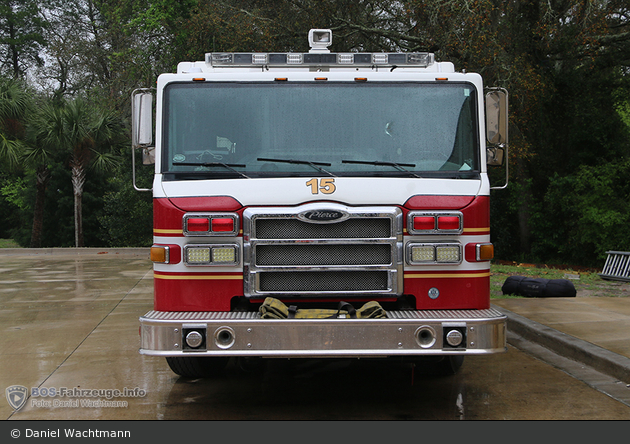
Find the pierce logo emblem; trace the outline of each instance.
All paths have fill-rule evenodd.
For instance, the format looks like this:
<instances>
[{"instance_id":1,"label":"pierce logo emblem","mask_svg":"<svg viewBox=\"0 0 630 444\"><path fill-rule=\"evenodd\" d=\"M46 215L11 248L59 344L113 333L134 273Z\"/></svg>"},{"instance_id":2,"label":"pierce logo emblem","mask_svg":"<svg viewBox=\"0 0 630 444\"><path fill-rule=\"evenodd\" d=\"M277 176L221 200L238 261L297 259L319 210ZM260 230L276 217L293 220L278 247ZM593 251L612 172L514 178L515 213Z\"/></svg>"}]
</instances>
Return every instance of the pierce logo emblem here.
<instances>
[{"instance_id":1,"label":"pierce logo emblem","mask_svg":"<svg viewBox=\"0 0 630 444\"><path fill-rule=\"evenodd\" d=\"M329 209L319 209L317 210L310 210L299 214L298 216L301 220L314 223L330 223L339 222L347 219L349 216L348 214L342 211Z\"/></svg>"}]
</instances>

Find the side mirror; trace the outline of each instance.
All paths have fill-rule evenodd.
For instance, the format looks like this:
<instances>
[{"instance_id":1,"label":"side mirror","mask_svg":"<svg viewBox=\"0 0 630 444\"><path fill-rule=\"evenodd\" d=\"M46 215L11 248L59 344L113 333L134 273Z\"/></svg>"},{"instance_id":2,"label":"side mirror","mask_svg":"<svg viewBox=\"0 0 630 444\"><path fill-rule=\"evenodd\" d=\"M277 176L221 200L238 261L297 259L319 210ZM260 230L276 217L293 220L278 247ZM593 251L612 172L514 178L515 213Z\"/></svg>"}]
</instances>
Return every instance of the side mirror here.
<instances>
[{"instance_id":1,"label":"side mirror","mask_svg":"<svg viewBox=\"0 0 630 444\"><path fill-rule=\"evenodd\" d=\"M486 92L485 99L486 129L486 137L488 144L486 151L486 161L488 166L505 166L505 184L499 187L491 187L491 189L503 189L507 187L509 178L509 174L507 162L508 136L508 94L506 90L502 88L491 88Z\"/></svg>"},{"instance_id":2,"label":"side mirror","mask_svg":"<svg viewBox=\"0 0 630 444\"><path fill-rule=\"evenodd\" d=\"M133 97L132 136L132 143L134 148L137 148L141 146L150 146L153 142L153 94L149 93L137 92Z\"/></svg>"},{"instance_id":3,"label":"side mirror","mask_svg":"<svg viewBox=\"0 0 630 444\"><path fill-rule=\"evenodd\" d=\"M500 147L487 147L486 151L487 153L486 157L487 159L487 165L492 166L501 166L504 164L505 156L505 150Z\"/></svg>"},{"instance_id":4,"label":"side mirror","mask_svg":"<svg viewBox=\"0 0 630 444\"><path fill-rule=\"evenodd\" d=\"M508 141L508 95L506 90L499 88L494 88L489 90L486 94L485 109L486 107L486 137L488 142L493 145L507 145Z\"/></svg>"},{"instance_id":5,"label":"side mirror","mask_svg":"<svg viewBox=\"0 0 630 444\"><path fill-rule=\"evenodd\" d=\"M139 188L136 185L135 170L136 172L135 161L135 154L137 149L142 149L143 164L148 165L155 164L155 147L153 146L153 94L146 89L137 89L132 94L132 166L133 186L138 191L151 191L151 189Z\"/></svg>"}]
</instances>

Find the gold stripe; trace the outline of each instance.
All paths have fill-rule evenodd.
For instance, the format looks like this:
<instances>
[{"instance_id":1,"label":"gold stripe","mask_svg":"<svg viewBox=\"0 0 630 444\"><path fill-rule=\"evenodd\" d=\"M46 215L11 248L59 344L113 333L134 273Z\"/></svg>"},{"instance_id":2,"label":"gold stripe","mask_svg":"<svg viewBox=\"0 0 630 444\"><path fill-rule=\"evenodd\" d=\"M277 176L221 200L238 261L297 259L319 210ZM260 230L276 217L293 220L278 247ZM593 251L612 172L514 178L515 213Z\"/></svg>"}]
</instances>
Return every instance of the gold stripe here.
<instances>
[{"instance_id":1,"label":"gold stripe","mask_svg":"<svg viewBox=\"0 0 630 444\"><path fill-rule=\"evenodd\" d=\"M183 231L180 229L155 229L152 231L156 234L183 234ZM239 234L242 234L242 230L239 230Z\"/></svg>"},{"instance_id":2,"label":"gold stripe","mask_svg":"<svg viewBox=\"0 0 630 444\"><path fill-rule=\"evenodd\" d=\"M463 233L487 233L491 232L489 227L485 228L465 228L463 229ZM404 227L403 234L408 233L408 230ZM434 234L436 233L432 233L430 234Z\"/></svg>"},{"instance_id":3,"label":"gold stripe","mask_svg":"<svg viewBox=\"0 0 630 444\"><path fill-rule=\"evenodd\" d=\"M488 227L486 228L466 228L462 231L467 232L472 232L470 233L479 232L489 232L490 230L490 228Z\"/></svg>"},{"instance_id":4,"label":"gold stripe","mask_svg":"<svg viewBox=\"0 0 630 444\"><path fill-rule=\"evenodd\" d=\"M404 274L404 278L469 278L488 277L491 275L490 272L484 272L482 273L469 273L447 274Z\"/></svg>"},{"instance_id":5,"label":"gold stripe","mask_svg":"<svg viewBox=\"0 0 630 444\"><path fill-rule=\"evenodd\" d=\"M154 278L160 279L173 280L242 280L244 276L240 275L166 275L154 274Z\"/></svg>"},{"instance_id":6,"label":"gold stripe","mask_svg":"<svg viewBox=\"0 0 630 444\"><path fill-rule=\"evenodd\" d=\"M155 229L152 231L156 234L183 234L183 233L181 229Z\"/></svg>"}]
</instances>

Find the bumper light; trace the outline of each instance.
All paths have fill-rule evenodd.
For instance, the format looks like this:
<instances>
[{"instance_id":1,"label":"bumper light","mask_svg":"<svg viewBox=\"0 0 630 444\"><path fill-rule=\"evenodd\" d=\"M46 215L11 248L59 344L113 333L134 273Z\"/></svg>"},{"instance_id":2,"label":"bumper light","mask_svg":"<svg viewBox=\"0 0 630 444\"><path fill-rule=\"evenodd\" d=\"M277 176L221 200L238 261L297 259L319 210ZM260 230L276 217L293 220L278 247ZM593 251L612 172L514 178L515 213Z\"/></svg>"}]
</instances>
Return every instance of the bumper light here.
<instances>
[{"instance_id":1,"label":"bumper light","mask_svg":"<svg viewBox=\"0 0 630 444\"><path fill-rule=\"evenodd\" d=\"M463 337L462 333L458 330L453 329L446 334L446 340L449 345L453 347L458 347L461 343L462 345Z\"/></svg>"},{"instance_id":2,"label":"bumper light","mask_svg":"<svg viewBox=\"0 0 630 444\"><path fill-rule=\"evenodd\" d=\"M200 332L196 331L191 331L186 334L185 340L188 347L193 348L197 348L201 346L204 340L203 336Z\"/></svg>"},{"instance_id":3,"label":"bumper light","mask_svg":"<svg viewBox=\"0 0 630 444\"><path fill-rule=\"evenodd\" d=\"M444 322L443 327L443 347L447 349L451 348L462 349L467 348L466 325L450 325Z\"/></svg>"}]
</instances>

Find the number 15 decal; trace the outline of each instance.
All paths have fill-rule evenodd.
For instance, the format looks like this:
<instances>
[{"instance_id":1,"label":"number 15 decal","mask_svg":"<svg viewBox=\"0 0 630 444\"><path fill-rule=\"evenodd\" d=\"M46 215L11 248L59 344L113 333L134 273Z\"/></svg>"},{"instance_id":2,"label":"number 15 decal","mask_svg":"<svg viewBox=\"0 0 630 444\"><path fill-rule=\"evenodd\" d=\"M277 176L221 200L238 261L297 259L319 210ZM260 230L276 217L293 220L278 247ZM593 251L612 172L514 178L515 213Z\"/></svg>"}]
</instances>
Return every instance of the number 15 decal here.
<instances>
[{"instance_id":1,"label":"number 15 decal","mask_svg":"<svg viewBox=\"0 0 630 444\"><path fill-rule=\"evenodd\" d=\"M318 184L318 179L314 178L306 182L306 186L311 187L311 193L315 195L320 192L323 194L331 194L335 192L336 188L333 178L329 178L321 179Z\"/></svg>"}]
</instances>

